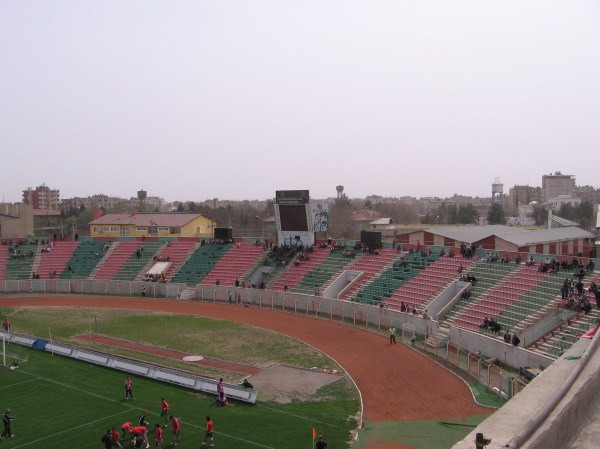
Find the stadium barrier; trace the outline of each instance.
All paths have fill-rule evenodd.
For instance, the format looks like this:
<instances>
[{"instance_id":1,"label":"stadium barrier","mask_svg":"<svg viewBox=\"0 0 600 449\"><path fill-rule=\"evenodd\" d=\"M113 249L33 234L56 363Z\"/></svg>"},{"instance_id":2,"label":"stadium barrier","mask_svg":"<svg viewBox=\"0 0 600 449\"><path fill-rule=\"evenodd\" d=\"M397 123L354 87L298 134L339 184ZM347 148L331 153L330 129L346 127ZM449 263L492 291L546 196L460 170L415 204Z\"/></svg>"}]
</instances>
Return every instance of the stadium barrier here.
<instances>
[{"instance_id":1,"label":"stadium barrier","mask_svg":"<svg viewBox=\"0 0 600 449\"><path fill-rule=\"evenodd\" d=\"M54 341L49 342L37 337L12 332L0 334L5 337L6 341L29 347L35 346L46 352L76 359L97 365L165 382L210 394L217 394L217 380L183 371L139 361L135 359L124 357ZM258 390L230 384L224 384L224 392L227 398L254 404L257 398Z\"/></svg>"},{"instance_id":2,"label":"stadium barrier","mask_svg":"<svg viewBox=\"0 0 600 449\"><path fill-rule=\"evenodd\" d=\"M142 296L142 286L145 286L145 296L155 298L169 298L174 299L179 298L181 294L187 287L185 284L159 283L136 281L84 280L51 279L53 280L10 280L0 281L0 293L35 293L80 294L121 296Z\"/></svg>"},{"instance_id":3,"label":"stadium barrier","mask_svg":"<svg viewBox=\"0 0 600 449\"><path fill-rule=\"evenodd\" d=\"M477 432L492 440L487 449L513 448L524 449L560 449L580 447L585 448L596 447L597 431L593 420L600 391L600 358L597 350L600 336L600 332L592 339L581 339L575 344L541 374L532 380L532 388L526 389L481 423L465 438L454 445L452 449L472 449Z\"/></svg>"},{"instance_id":4,"label":"stadium barrier","mask_svg":"<svg viewBox=\"0 0 600 449\"><path fill-rule=\"evenodd\" d=\"M510 398L524 387L519 378L490 364L486 360L494 359L515 369L525 366L546 368L554 360L542 354L504 343L501 339L451 326L447 340L438 342L432 347L423 343L440 334L439 322L422 316L349 301L302 294L277 292L250 288L240 288L199 284L193 288L184 285L119 281L69 280L39 280L35 281L0 281L0 292L12 293L39 292L78 293L104 295L140 296L141 285L147 285L146 296L161 298L179 298L185 292L186 299L223 303L232 303L287 312L340 322L380 333L385 332L392 326L401 331L403 341L410 344L419 343L427 351L452 363L500 395ZM449 289L454 296L465 287L459 283L453 283ZM468 360L477 360L475 367Z\"/></svg>"}]
</instances>

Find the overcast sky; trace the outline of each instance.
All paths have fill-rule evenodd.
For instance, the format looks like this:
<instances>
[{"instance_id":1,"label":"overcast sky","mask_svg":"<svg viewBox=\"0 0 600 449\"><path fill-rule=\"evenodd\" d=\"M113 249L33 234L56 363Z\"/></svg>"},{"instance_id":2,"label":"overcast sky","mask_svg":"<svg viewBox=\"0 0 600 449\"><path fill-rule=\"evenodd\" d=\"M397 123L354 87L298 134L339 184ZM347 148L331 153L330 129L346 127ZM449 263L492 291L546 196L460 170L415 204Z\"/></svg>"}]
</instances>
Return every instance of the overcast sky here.
<instances>
[{"instance_id":1,"label":"overcast sky","mask_svg":"<svg viewBox=\"0 0 600 449\"><path fill-rule=\"evenodd\" d=\"M490 197L493 179L500 176L506 194L514 184L541 185L541 175L559 170L576 176L577 184L600 186L600 1L585 1L401 1L281 1L152 1L43 1L0 1L0 200L19 201L23 189L44 183L68 197L98 194L131 197L141 188L168 200L243 199L272 199L275 190L309 189L313 199L336 195L336 185L344 185L347 196L450 196L455 193Z\"/></svg>"}]
</instances>

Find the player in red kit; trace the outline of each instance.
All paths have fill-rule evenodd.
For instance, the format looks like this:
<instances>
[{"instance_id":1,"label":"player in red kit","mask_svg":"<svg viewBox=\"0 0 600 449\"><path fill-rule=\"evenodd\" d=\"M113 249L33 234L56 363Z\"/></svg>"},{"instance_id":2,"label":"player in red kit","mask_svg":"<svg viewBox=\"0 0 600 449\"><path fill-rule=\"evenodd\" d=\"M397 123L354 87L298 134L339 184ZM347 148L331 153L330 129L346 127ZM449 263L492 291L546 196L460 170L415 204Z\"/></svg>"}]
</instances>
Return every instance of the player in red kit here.
<instances>
[{"instance_id":1,"label":"player in red kit","mask_svg":"<svg viewBox=\"0 0 600 449\"><path fill-rule=\"evenodd\" d=\"M157 449L162 447L163 437L163 431L159 423L155 423L155 441Z\"/></svg>"},{"instance_id":2,"label":"player in red kit","mask_svg":"<svg viewBox=\"0 0 600 449\"><path fill-rule=\"evenodd\" d=\"M181 424L178 418L173 416L170 416L171 423L172 429L172 445L176 445L179 443L180 439Z\"/></svg>"},{"instance_id":3,"label":"player in red kit","mask_svg":"<svg viewBox=\"0 0 600 449\"><path fill-rule=\"evenodd\" d=\"M203 442L202 441L202 446L205 447L208 440L210 439L210 447L214 447L213 432L214 428L214 424L210 417L211 416L206 416L206 420L207 422L206 427L205 438Z\"/></svg>"},{"instance_id":4,"label":"player in red kit","mask_svg":"<svg viewBox=\"0 0 600 449\"><path fill-rule=\"evenodd\" d=\"M168 421L168 414L170 407L165 398L161 398L161 411L160 415L162 419L163 417L165 422L165 427L167 427Z\"/></svg>"}]
</instances>

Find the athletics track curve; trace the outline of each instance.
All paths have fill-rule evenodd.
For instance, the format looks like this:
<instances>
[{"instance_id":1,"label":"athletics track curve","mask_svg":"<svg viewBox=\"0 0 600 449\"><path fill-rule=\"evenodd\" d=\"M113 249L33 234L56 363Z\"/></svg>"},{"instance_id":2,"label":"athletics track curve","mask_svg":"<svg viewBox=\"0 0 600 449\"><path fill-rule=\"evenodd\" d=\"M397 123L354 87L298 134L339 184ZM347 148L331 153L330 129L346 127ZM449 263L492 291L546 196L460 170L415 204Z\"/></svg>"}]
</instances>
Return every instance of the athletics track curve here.
<instances>
[{"instance_id":1,"label":"athletics track curve","mask_svg":"<svg viewBox=\"0 0 600 449\"><path fill-rule=\"evenodd\" d=\"M461 379L416 351L402 344L390 345L383 336L357 328L330 321L264 309L190 301L83 296L2 296L0 300L0 305L4 307L36 306L85 307L118 308L158 311L209 317L237 322L272 330L306 342L332 357L351 375L361 392L363 403L363 418L369 422L430 420L462 420L469 416L490 414L491 410L475 403L468 388Z\"/></svg>"}]
</instances>

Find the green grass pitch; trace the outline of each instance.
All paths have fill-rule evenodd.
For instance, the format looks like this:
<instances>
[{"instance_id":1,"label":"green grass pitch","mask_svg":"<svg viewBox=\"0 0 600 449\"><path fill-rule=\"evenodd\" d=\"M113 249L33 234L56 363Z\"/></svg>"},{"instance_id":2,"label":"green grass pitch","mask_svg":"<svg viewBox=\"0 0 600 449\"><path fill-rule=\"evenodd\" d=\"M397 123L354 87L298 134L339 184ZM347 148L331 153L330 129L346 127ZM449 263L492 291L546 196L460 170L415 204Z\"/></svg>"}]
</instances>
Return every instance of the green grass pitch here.
<instances>
[{"instance_id":1,"label":"green grass pitch","mask_svg":"<svg viewBox=\"0 0 600 449\"><path fill-rule=\"evenodd\" d=\"M216 407L213 396L197 393L175 386L133 376L135 400L124 400L123 382L127 374L12 344L7 344L7 366L0 368L0 406L2 410L9 408L15 417L12 426L13 437L0 442L3 448L85 449L102 448L101 438L108 427L120 427L126 420L135 423L142 409L147 409L151 428L159 420L160 400L164 396L170 404L172 414L179 417L182 424L181 441L177 448L199 448L203 437L206 415L211 415L215 424L215 447L233 449L240 448L267 448L306 449L312 443L312 427L325 436L330 447L347 447L351 431L356 425L355 419L347 418L357 413L356 401L342 400L280 404L268 402L251 405L234 402L228 407ZM168 447L171 441L170 426L165 432L163 447ZM10 372L8 366L15 360L20 361L21 368ZM124 448L132 447L129 437L123 443ZM149 436L151 447L155 447L151 430Z\"/></svg>"}]
</instances>

